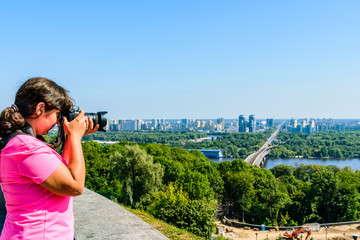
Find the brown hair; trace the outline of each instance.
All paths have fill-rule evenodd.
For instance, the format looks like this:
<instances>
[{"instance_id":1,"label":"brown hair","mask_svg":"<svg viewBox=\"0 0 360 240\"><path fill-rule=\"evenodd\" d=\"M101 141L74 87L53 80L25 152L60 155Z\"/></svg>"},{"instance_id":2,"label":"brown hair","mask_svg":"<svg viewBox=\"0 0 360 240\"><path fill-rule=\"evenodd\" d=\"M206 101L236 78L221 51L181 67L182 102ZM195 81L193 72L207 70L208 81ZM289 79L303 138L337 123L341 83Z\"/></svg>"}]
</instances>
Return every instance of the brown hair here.
<instances>
[{"instance_id":1,"label":"brown hair","mask_svg":"<svg viewBox=\"0 0 360 240\"><path fill-rule=\"evenodd\" d=\"M31 118L36 109L38 103L43 102L45 105L45 110L59 109L62 113L68 111L72 105L72 102L65 89L57 84L53 81L42 77L34 77L24 82L17 92L15 99L15 104L19 110L16 111L11 107L5 109L0 116L0 137L4 138L23 127L25 123L25 118Z\"/></svg>"}]
</instances>

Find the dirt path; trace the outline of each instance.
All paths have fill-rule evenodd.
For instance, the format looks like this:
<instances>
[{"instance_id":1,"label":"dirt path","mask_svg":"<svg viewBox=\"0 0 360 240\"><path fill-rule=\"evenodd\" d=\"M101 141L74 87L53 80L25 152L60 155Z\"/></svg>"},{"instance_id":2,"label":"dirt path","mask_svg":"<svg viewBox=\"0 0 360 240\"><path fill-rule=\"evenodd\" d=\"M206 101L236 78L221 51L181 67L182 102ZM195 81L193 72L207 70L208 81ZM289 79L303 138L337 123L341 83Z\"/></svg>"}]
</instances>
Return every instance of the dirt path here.
<instances>
[{"instance_id":1,"label":"dirt path","mask_svg":"<svg viewBox=\"0 0 360 240\"><path fill-rule=\"evenodd\" d=\"M312 238L315 240L342 240L346 239L349 240L353 240L352 234L360 235L360 225L358 224L356 225L350 225L331 227L326 230L325 228L321 228L320 231L312 232L308 239ZM233 229L233 232L225 233L225 237L232 240L275 240L285 232L283 231L277 231L273 230L271 231L265 230L267 231L262 231L246 230L242 228L238 228L230 227L219 222L217 222L217 226L221 226L225 229ZM302 239L305 240L306 234L303 234ZM345 232L345 238L343 237ZM360 237L357 239L360 240Z\"/></svg>"}]
</instances>

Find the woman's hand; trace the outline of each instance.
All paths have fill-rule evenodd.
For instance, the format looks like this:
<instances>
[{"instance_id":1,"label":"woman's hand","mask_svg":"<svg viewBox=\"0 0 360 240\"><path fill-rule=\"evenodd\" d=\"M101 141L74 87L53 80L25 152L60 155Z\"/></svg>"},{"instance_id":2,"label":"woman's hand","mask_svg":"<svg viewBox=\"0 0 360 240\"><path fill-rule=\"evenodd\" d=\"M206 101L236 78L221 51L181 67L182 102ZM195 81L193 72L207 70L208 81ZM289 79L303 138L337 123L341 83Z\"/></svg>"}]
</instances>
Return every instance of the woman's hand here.
<instances>
[{"instance_id":1,"label":"woman's hand","mask_svg":"<svg viewBox=\"0 0 360 240\"><path fill-rule=\"evenodd\" d=\"M70 122L69 123L66 117L64 117L64 122L63 124L65 132L68 136L72 135L81 139L81 137L90 133L94 133L98 130L99 126L98 124L97 124L94 129L94 124L92 120L87 118L83 110L81 110L79 114L75 119Z\"/></svg>"},{"instance_id":2,"label":"woman's hand","mask_svg":"<svg viewBox=\"0 0 360 240\"><path fill-rule=\"evenodd\" d=\"M94 123L92 119L91 118L87 118L87 125L88 127L85 132L84 135L88 135L88 134L96 132L99 128L99 124L97 124L94 128Z\"/></svg>"}]
</instances>

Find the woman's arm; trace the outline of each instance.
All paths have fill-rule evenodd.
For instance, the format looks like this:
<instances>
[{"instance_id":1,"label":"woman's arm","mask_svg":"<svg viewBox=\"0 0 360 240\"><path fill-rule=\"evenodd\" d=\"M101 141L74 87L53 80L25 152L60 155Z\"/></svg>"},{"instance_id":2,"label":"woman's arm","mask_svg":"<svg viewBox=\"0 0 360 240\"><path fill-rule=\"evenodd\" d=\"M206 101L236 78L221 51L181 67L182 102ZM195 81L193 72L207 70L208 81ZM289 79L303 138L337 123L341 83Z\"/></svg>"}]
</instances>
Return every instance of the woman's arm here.
<instances>
[{"instance_id":1,"label":"woman's arm","mask_svg":"<svg viewBox=\"0 0 360 240\"><path fill-rule=\"evenodd\" d=\"M63 156L68 165L67 167L62 163L41 185L48 190L59 195L70 196L75 196L79 195L83 192L85 181L85 164L82 150L81 141L82 136L91 133L96 132L99 126L93 127L93 121L86 118L82 110L79 115L71 122L69 122L64 118L64 129L67 135L65 143Z\"/></svg>"}]
</instances>

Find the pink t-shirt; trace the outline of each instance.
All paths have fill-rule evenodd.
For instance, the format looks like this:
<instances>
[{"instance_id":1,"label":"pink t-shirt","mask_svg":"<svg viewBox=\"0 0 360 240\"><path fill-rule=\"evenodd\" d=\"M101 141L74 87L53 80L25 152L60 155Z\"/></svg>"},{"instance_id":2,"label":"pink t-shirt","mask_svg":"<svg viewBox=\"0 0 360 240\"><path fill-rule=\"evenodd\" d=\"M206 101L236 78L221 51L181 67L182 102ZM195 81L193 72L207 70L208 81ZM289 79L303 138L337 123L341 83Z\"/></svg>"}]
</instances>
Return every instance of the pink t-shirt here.
<instances>
[{"instance_id":1,"label":"pink t-shirt","mask_svg":"<svg viewBox=\"0 0 360 240\"><path fill-rule=\"evenodd\" d=\"M6 218L0 239L37 239L62 239L74 240L74 222L72 197L59 196L43 188L40 184L50 176L57 168L61 164L66 164L65 160L57 153L41 141L29 135L18 135L9 141L5 148L1 151L0 168L0 180L6 203L7 213Z\"/></svg>"}]
</instances>

